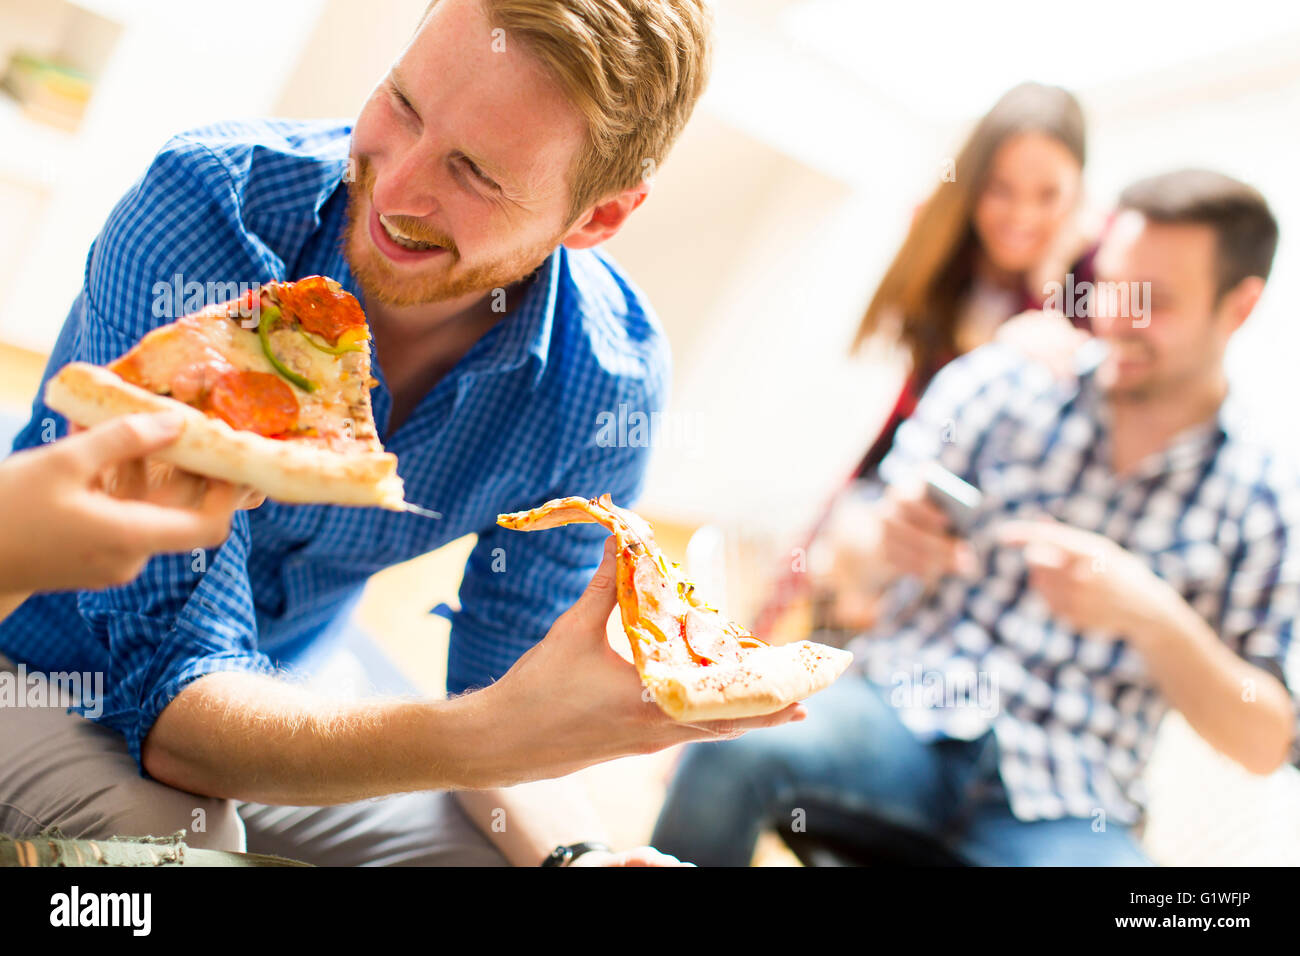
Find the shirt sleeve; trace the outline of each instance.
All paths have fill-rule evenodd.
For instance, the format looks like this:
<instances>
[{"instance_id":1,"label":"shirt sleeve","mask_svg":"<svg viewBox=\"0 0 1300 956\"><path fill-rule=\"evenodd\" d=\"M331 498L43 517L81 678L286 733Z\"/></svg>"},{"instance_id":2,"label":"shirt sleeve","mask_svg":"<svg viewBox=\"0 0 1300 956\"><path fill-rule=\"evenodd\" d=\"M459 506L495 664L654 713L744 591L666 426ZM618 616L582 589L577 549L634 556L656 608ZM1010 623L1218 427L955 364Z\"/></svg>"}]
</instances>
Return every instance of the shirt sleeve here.
<instances>
[{"instance_id":1,"label":"shirt sleeve","mask_svg":"<svg viewBox=\"0 0 1300 956\"><path fill-rule=\"evenodd\" d=\"M543 638L556 619L580 597L600 561L608 532L597 524L575 524L544 531L520 532L494 526L481 532L469 559L460 591L460 610L453 615L448 664L447 690L451 695L486 686L499 679L522 654ZM537 495L530 508L554 497L572 496L595 497L608 492L618 506L631 506L641 494L650 450L647 444L601 445L594 431L557 484ZM638 387L641 397L635 400L619 399L630 408L658 412L661 403L659 389Z\"/></svg>"},{"instance_id":2,"label":"shirt sleeve","mask_svg":"<svg viewBox=\"0 0 1300 956\"><path fill-rule=\"evenodd\" d=\"M1294 494L1284 501L1257 499L1248 509L1243 520L1241 544L1226 583L1220 636L1241 658L1271 674L1287 687L1292 699L1292 743L1288 761L1300 767L1300 712L1297 708L1297 690L1300 684L1293 634L1296 616L1300 613L1300 541L1296 540L1300 517Z\"/></svg>"},{"instance_id":3,"label":"shirt sleeve","mask_svg":"<svg viewBox=\"0 0 1300 956\"><path fill-rule=\"evenodd\" d=\"M235 297L241 284L248 286L286 277L284 261L246 224L246 177L237 180L229 164L236 160L216 153L208 146L183 134L172 139L157 154L142 179L117 204L92 248L87 268L85 294L100 323L124 332L133 344L148 331L213 302Z\"/></svg>"},{"instance_id":4,"label":"shirt sleeve","mask_svg":"<svg viewBox=\"0 0 1300 956\"><path fill-rule=\"evenodd\" d=\"M78 596L78 609L95 637L108 648L110 661L101 715L88 715L122 733L143 775L142 744L162 711L189 683L207 674L226 671L274 673L273 664L257 649L257 626L246 566L249 538L247 515L240 513L234 518L231 536L220 548L154 558L136 580L127 585L103 591L82 591Z\"/></svg>"},{"instance_id":5,"label":"shirt sleeve","mask_svg":"<svg viewBox=\"0 0 1300 956\"><path fill-rule=\"evenodd\" d=\"M91 249L84 288L49 366L46 377L69 360L103 364L117 358L147 332L207 302L209 283L261 282L279 275L284 266L241 222L241 199L226 165L204 145L179 137L165 145L142 178L114 209ZM162 709L192 680L215 671L271 669L268 658L257 650L257 625L246 565L249 543L247 515L236 514L229 539L218 549L155 557L136 580L122 587L78 594L77 608L96 639L107 649L110 661L101 713L86 715L120 731L140 769L142 744ZM63 434L67 423L37 400L33 422L50 417Z\"/></svg>"}]
</instances>

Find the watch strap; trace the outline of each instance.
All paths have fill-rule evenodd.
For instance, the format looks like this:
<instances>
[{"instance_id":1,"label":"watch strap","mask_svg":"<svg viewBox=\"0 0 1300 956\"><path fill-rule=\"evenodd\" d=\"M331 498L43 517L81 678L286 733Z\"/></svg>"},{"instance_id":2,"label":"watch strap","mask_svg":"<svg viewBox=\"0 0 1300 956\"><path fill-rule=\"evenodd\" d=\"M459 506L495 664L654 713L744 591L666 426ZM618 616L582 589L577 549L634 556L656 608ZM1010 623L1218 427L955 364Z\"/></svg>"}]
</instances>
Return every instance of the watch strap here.
<instances>
[{"instance_id":1,"label":"watch strap","mask_svg":"<svg viewBox=\"0 0 1300 956\"><path fill-rule=\"evenodd\" d=\"M607 845L597 842L586 841L578 843L558 846L541 862L540 867L563 867L569 865L580 856L588 852L595 851L612 852Z\"/></svg>"}]
</instances>

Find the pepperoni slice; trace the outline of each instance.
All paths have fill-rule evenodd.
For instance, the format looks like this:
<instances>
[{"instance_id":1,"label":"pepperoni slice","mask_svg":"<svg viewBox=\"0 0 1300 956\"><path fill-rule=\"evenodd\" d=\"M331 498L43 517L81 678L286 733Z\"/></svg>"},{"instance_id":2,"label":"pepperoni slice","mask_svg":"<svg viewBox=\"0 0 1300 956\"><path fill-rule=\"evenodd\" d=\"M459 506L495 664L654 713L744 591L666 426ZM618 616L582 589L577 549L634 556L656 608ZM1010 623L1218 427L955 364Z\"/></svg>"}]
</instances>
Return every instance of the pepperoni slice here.
<instances>
[{"instance_id":1,"label":"pepperoni slice","mask_svg":"<svg viewBox=\"0 0 1300 956\"><path fill-rule=\"evenodd\" d=\"M296 282L279 285L275 291L281 308L304 329L319 335L332 346L336 345L342 334L352 328L365 327L365 317L357 300L330 280L320 276L310 276Z\"/></svg>"},{"instance_id":2,"label":"pepperoni slice","mask_svg":"<svg viewBox=\"0 0 1300 956\"><path fill-rule=\"evenodd\" d=\"M231 427L269 437L281 435L289 431L297 424L299 411L298 401L290 385L273 373L231 370L218 378L207 397L206 410L227 422Z\"/></svg>"}]
</instances>

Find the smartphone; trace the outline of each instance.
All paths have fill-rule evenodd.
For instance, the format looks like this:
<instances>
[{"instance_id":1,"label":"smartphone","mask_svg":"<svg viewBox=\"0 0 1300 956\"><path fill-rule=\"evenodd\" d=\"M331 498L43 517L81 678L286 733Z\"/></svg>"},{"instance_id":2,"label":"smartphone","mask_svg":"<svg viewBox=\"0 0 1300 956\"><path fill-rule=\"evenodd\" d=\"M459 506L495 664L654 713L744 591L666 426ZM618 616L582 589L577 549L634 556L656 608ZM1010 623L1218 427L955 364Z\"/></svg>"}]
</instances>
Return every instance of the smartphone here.
<instances>
[{"instance_id":1,"label":"smartphone","mask_svg":"<svg viewBox=\"0 0 1300 956\"><path fill-rule=\"evenodd\" d=\"M930 462L922 472L926 499L942 511L948 519L952 533L962 537L967 536L973 526L984 497L979 489L936 463Z\"/></svg>"}]
</instances>

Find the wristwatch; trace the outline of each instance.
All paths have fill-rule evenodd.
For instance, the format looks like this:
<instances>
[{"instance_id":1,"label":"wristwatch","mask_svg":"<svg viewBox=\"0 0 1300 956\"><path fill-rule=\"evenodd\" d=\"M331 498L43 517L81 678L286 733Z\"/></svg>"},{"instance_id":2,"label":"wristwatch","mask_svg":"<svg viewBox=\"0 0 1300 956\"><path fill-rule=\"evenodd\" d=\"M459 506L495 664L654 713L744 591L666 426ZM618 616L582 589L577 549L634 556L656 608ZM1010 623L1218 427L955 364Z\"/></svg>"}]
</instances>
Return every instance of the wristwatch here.
<instances>
[{"instance_id":1,"label":"wristwatch","mask_svg":"<svg viewBox=\"0 0 1300 956\"><path fill-rule=\"evenodd\" d=\"M582 842L574 844L557 846L541 863L541 867L563 867L568 866L581 855L593 851L612 852L607 845L597 842Z\"/></svg>"}]
</instances>

